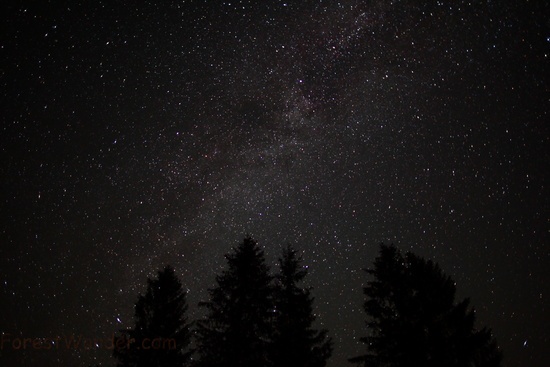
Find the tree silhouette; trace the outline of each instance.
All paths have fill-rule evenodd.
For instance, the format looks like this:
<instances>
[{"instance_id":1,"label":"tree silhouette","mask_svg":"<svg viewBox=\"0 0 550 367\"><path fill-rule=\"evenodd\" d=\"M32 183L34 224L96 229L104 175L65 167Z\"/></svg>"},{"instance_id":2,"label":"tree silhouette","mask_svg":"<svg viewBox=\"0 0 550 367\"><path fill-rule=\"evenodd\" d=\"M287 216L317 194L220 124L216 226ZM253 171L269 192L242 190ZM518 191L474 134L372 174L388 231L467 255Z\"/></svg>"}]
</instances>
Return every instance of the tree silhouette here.
<instances>
[{"instance_id":1,"label":"tree silhouette","mask_svg":"<svg viewBox=\"0 0 550 367\"><path fill-rule=\"evenodd\" d=\"M268 268L265 263L264 253L253 239L249 237L233 249L233 253L226 255L228 268L220 275L216 276L217 287L209 289L210 301L198 304L207 309L207 316L198 322L197 335L197 350L199 354L199 365L211 367L218 366L260 367L268 365L268 347L271 339L272 297L271 277Z\"/></svg>"},{"instance_id":2,"label":"tree silhouette","mask_svg":"<svg viewBox=\"0 0 550 367\"><path fill-rule=\"evenodd\" d=\"M147 279L147 291L145 295L139 295L138 300L135 305L135 325L133 329L122 331L122 335L116 339L116 343L113 354L118 360L117 367L155 367L184 366L189 362L192 353L189 349L191 335L186 315L187 309L186 294L179 280L170 266L166 266L163 270L158 272L158 279Z\"/></svg>"},{"instance_id":3,"label":"tree silhouette","mask_svg":"<svg viewBox=\"0 0 550 367\"><path fill-rule=\"evenodd\" d=\"M273 343L272 348L273 362L275 367L324 367L332 352L332 341L327 336L327 330L318 331L311 328L315 319L312 306L314 300L310 293L310 289L298 287L298 283L302 281L307 274L307 268L301 265L302 261L301 257L297 256L297 251L289 245L283 251L282 256L279 260L280 270L276 277L277 282L274 289L274 302L275 310Z\"/></svg>"},{"instance_id":4,"label":"tree silhouette","mask_svg":"<svg viewBox=\"0 0 550 367\"><path fill-rule=\"evenodd\" d=\"M500 367L501 355L489 329L474 330L475 315L473 310L469 309L469 298L455 304L455 284L452 279L444 274L438 265L410 253L403 256L393 245L389 246L381 245L379 257L375 259L374 268L365 271L374 277L363 290L367 298L364 307L368 316L367 327L368 335L360 340L367 345L368 354L350 359L351 362L361 363L365 366L450 366Z\"/></svg>"}]
</instances>

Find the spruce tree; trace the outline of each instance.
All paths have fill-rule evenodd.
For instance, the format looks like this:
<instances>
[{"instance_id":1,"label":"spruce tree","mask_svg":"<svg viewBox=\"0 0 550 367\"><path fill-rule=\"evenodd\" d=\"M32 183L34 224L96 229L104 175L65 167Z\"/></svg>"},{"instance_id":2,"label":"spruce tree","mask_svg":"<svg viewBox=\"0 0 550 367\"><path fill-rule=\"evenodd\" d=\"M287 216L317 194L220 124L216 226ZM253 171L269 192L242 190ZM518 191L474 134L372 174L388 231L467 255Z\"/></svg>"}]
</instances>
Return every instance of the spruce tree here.
<instances>
[{"instance_id":1,"label":"spruce tree","mask_svg":"<svg viewBox=\"0 0 550 367\"><path fill-rule=\"evenodd\" d=\"M365 271L375 278L368 282L364 290L367 299L364 307L368 316L367 327L367 336L361 339L367 346L368 353L349 360L367 366L404 367L402 366L495 367L500 366L501 356L489 329L485 328L480 330L474 328L475 318L474 311L469 308L469 298L455 304L455 284L451 278L444 274L438 265L410 253L404 256L393 246L381 245L379 257L375 258L374 267Z\"/></svg>"},{"instance_id":2,"label":"spruce tree","mask_svg":"<svg viewBox=\"0 0 550 367\"><path fill-rule=\"evenodd\" d=\"M289 245L283 251L282 256L279 260L280 269L276 277L276 283L274 293L274 300L275 312L272 357L275 367L324 367L332 352L332 341L327 336L327 330L316 330L311 327L316 317L313 314L313 304L314 298L310 295L310 288L303 288L299 286L307 274L307 268L302 265L302 258L297 255L297 251Z\"/></svg>"},{"instance_id":3,"label":"spruce tree","mask_svg":"<svg viewBox=\"0 0 550 367\"><path fill-rule=\"evenodd\" d=\"M248 237L230 253L226 255L227 269L215 277L217 285L213 289L209 289L210 300L199 304L207 310L207 316L198 322L197 335L197 348L200 366L262 367L268 365L268 348L271 338L272 296L271 277L264 258L264 253L253 239Z\"/></svg>"},{"instance_id":4,"label":"spruce tree","mask_svg":"<svg viewBox=\"0 0 550 367\"><path fill-rule=\"evenodd\" d=\"M189 349L191 335L188 320L186 316L187 309L186 294L172 267L166 266L163 270L158 272L158 279L147 279L147 290L145 295L139 295L135 307L135 327L129 330L123 330L121 336L115 339L114 357L118 359L117 367L179 367L187 365L190 360L192 353Z\"/></svg>"}]
</instances>

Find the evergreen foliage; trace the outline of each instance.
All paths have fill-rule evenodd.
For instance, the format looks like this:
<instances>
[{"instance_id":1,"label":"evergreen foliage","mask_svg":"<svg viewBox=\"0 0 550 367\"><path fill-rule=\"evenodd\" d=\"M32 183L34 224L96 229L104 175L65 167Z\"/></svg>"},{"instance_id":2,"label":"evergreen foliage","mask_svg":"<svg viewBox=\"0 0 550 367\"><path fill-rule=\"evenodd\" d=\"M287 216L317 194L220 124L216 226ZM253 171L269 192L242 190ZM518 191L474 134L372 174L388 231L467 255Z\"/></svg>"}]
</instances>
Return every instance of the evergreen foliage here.
<instances>
[{"instance_id":1,"label":"evergreen foliage","mask_svg":"<svg viewBox=\"0 0 550 367\"><path fill-rule=\"evenodd\" d=\"M315 330L311 328L315 318L313 311L313 299L308 288L300 288L299 285L307 274L307 267L301 266L302 258L297 255L297 251L289 245L283 252L282 256L279 260L280 270L276 277L277 282L274 291L274 301L275 311L274 328L275 332L272 349L273 362L275 367L324 367L332 352L332 340L327 337L327 330Z\"/></svg>"},{"instance_id":2,"label":"evergreen foliage","mask_svg":"<svg viewBox=\"0 0 550 367\"><path fill-rule=\"evenodd\" d=\"M179 367L187 365L190 360L192 353L189 349L191 334L186 314L187 310L186 294L172 267L168 266L158 273L158 279L148 279L146 294L139 296L135 306L135 327L129 330L122 331L122 335L115 339L115 347L113 354L118 360L117 367Z\"/></svg>"},{"instance_id":3,"label":"evergreen foliage","mask_svg":"<svg viewBox=\"0 0 550 367\"><path fill-rule=\"evenodd\" d=\"M366 366L389 367L419 366L476 367L500 367L501 356L489 329L476 330L474 327L475 317L474 311L469 308L469 298L455 304L456 285L451 278L444 274L438 265L410 253L404 256L393 246L381 245L380 252L374 263L374 268L365 271L375 278L368 282L363 291L367 298L364 307L368 316L367 327L368 336L361 339L366 345L369 353L349 360Z\"/></svg>"},{"instance_id":4,"label":"evergreen foliage","mask_svg":"<svg viewBox=\"0 0 550 367\"><path fill-rule=\"evenodd\" d=\"M265 263L264 253L253 239L246 237L243 242L233 249L233 253L225 255L228 268L216 277L216 288L209 289L210 301L199 303L208 310L206 318L198 322L197 337L197 350L199 354L199 365L206 367L230 366L235 367L256 367L267 366L269 362L269 345L271 341L272 332L271 323L273 315L272 298L272 279L268 267Z\"/></svg>"}]
</instances>

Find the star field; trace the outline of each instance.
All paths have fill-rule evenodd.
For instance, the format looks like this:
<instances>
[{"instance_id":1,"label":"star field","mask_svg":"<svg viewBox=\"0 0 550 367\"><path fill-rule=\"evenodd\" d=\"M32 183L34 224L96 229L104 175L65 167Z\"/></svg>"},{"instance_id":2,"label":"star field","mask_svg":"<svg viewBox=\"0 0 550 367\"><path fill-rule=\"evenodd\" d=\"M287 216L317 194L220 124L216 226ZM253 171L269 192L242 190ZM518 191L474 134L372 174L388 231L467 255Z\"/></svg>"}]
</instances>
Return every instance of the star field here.
<instances>
[{"instance_id":1,"label":"star field","mask_svg":"<svg viewBox=\"0 0 550 367\"><path fill-rule=\"evenodd\" d=\"M367 279L362 269L372 264L380 242L396 244L400 248L434 260L456 281L459 297L470 297L481 326L491 326L504 355L504 366L545 366L550 362L549 343L548 129L550 32L545 2L437 1L310 1L253 1L85 2L26 4L14 1L2 5L3 25L0 41L3 112L1 136L0 331L15 337L52 337L72 334L92 338L110 338L113 332L132 325L133 305L149 277L165 264L172 265L189 291L190 318L201 315L195 304L207 298L206 289L225 265L223 256L249 232L264 248L273 270L282 247L290 242L301 250L309 271L307 282L312 286L319 326L328 329L336 345L329 367L348 366L347 359L365 351L358 338L365 336L362 287ZM0 365L11 366L115 365L106 348L59 348L48 350L1 350Z\"/></svg>"}]
</instances>

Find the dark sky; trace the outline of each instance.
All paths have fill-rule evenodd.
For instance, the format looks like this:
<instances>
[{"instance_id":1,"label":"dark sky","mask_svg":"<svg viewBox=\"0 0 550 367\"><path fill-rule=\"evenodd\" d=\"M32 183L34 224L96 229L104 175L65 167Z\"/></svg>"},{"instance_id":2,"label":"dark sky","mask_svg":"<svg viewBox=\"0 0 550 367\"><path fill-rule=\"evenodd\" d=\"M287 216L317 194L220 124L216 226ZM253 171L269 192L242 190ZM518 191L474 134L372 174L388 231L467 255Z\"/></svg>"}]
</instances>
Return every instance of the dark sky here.
<instances>
[{"instance_id":1,"label":"dark sky","mask_svg":"<svg viewBox=\"0 0 550 367\"><path fill-rule=\"evenodd\" d=\"M361 288L367 279L361 269L371 265L382 241L437 261L456 282L460 298L469 296L477 311L478 326L490 325L503 351L505 367L550 365L548 174L550 22L546 1L397 1L311 1L87 1L2 1L1 62L2 123L1 127L0 330L9 338L57 337L109 338L115 330L131 326L133 305L147 281L163 264L172 264L190 292L191 318L199 316L196 306L225 264L223 256L249 232L265 249L270 265L289 241L301 249L310 271L308 284L314 287L318 326L328 328L336 344L330 367L347 366L346 359L365 352L357 338L365 335ZM1 366L61 366L114 365L109 352L103 347L13 350L7 342L0 354Z\"/></svg>"}]
</instances>

